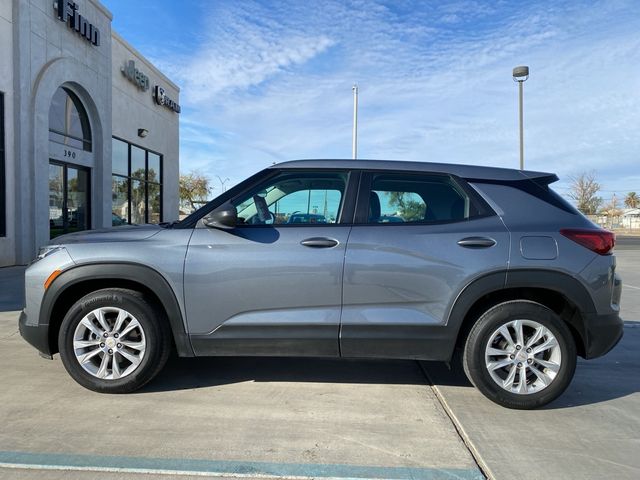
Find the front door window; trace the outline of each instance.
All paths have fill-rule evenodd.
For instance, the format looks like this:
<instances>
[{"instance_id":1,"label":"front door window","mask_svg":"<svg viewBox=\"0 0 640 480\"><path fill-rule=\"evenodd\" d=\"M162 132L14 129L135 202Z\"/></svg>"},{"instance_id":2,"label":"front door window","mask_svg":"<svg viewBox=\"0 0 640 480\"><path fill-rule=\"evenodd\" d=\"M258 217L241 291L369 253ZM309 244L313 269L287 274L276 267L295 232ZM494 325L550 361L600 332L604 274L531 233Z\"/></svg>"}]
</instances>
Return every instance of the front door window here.
<instances>
[{"instance_id":1,"label":"front door window","mask_svg":"<svg viewBox=\"0 0 640 480\"><path fill-rule=\"evenodd\" d=\"M279 225L284 224L301 226L305 224L333 224L338 223L343 194L346 188L348 174L341 172L318 172L300 173L284 172L242 196L234 201L238 211L239 224L256 225L272 224Z\"/></svg>"},{"instance_id":2,"label":"front door window","mask_svg":"<svg viewBox=\"0 0 640 480\"><path fill-rule=\"evenodd\" d=\"M50 238L66 233L84 230L90 228L90 211L89 170L87 169L66 164L51 162L49 166L49 216Z\"/></svg>"}]
</instances>

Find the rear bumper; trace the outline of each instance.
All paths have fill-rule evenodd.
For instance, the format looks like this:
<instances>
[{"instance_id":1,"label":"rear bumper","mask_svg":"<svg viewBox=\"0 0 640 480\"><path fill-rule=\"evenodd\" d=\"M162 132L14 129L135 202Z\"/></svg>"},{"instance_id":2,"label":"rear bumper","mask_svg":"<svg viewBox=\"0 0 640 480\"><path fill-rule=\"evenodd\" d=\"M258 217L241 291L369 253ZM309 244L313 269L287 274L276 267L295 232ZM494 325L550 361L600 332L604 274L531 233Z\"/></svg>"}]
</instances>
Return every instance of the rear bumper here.
<instances>
[{"instance_id":1,"label":"rear bumper","mask_svg":"<svg viewBox=\"0 0 640 480\"><path fill-rule=\"evenodd\" d=\"M42 354L46 356L51 356L51 350L49 340L49 326L40 324L34 325L27 325L27 316L24 310L20 313L19 322L19 331L22 337Z\"/></svg>"},{"instance_id":2,"label":"rear bumper","mask_svg":"<svg viewBox=\"0 0 640 480\"><path fill-rule=\"evenodd\" d=\"M608 314L609 315L588 314L584 314L586 339L585 358L590 359L596 358L604 355L614 348L621 339L623 335L623 320L619 317L618 313Z\"/></svg>"}]
</instances>

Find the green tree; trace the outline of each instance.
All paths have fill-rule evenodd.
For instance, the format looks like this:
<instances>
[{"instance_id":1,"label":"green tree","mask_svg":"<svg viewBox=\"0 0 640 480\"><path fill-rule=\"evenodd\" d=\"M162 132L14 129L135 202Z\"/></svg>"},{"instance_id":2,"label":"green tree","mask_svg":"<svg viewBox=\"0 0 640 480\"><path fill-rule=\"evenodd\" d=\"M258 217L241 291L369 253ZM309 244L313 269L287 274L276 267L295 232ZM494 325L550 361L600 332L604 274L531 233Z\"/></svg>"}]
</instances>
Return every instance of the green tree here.
<instances>
[{"instance_id":1,"label":"green tree","mask_svg":"<svg viewBox=\"0 0 640 480\"><path fill-rule=\"evenodd\" d=\"M400 216L407 222L424 220L425 216L426 206L423 201L417 199L418 197L414 194L410 192L387 192L389 204L395 206Z\"/></svg>"},{"instance_id":2,"label":"green tree","mask_svg":"<svg viewBox=\"0 0 640 480\"><path fill-rule=\"evenodd\" d=\"M596 214L603 202L602 198L597 195L602 186L596 181L595 172L591 171L580 174L571 178L572 182L568 195L574 200L578 209L585 214L592 215Z\"/></svg>"},{"instance_id":3,"label":"green tree","mask_svg":"<svg viewBox=\"0 0 640 480\"><path fill-rule=\"evenodd\" d=\"M638 208L640 205L640 199L637 194L636 192L629 192L626 196L624 202L625 206L629 208Z\"/></svg>"},{"instance_id":4,"label":"green tree","mask_svg":"<svg viewBox=\"0 0 640 480\"><path fill-rule=\"evenodd\" d=\"M180 175L179 180L179 195L181 203L188 206L194 210L198 208L202 202L206 201L207 197L214 188L210 185L210 179L204 175L196 171L192 171L187 174Z\"/></svg>"}]
</instances>

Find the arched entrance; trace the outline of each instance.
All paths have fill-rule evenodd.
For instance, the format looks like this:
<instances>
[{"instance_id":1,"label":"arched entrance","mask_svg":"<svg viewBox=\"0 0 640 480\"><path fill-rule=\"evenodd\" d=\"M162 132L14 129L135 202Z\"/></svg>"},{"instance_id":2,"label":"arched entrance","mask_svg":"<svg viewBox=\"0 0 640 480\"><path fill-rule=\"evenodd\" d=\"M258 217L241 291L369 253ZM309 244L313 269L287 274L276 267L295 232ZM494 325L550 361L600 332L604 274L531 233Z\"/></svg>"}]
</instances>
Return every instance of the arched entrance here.
<instances>
[{"instance_id":1,"label":"arched entrance","mask_svg":"<svg viewBox=\"0 0 640 480\"><path fill-rule=\"evenodd\" d=\"M49 159L49 223L50 239L65 233L84 230L91 228L90 183L90 169L74 162L81 152L92 152L93 147L90 122L86 110L77 95L69 88L59 87L54 94L49 111L49 141L62 147L64 161Z\"/></svg>"}]
</instances>

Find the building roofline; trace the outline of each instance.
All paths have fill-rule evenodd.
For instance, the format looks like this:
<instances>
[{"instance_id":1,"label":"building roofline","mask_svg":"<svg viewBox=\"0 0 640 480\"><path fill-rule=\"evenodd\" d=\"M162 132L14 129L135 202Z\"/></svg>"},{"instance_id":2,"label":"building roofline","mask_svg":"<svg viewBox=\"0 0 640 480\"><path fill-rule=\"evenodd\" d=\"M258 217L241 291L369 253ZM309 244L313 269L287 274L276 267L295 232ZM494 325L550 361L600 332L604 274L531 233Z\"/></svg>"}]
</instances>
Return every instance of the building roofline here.
<instances>
[{"instance_id":1,"label":"building roofline","mask_svg":"<svg viewBox=\"0 0 640 480\"><path fill-rule=\"evenodd\" d=\"M180 92L180 87L171 80L126 40L122 36L112 29L111 31L112 37L122 44L122 45L134 55L158 76L162 78L165 81L173 88Z\"/></svg>"},{"instance_id":2,"label":"building roofline","mask_svg":"<svg viewBox=\"0 0 640 480\"><path fill-rule=\"evenodd\" d=\"M105 7L99 0L88 0L89 4L90 3L97 9L106 16L107 16L110 21L113 20L113 16L112 12Z\"/></svg>"}]
</instances>

